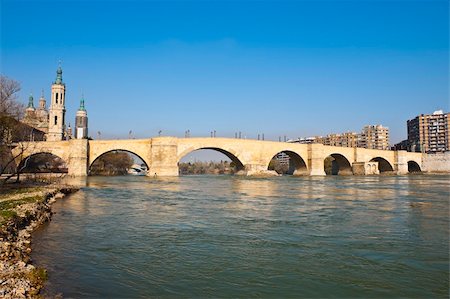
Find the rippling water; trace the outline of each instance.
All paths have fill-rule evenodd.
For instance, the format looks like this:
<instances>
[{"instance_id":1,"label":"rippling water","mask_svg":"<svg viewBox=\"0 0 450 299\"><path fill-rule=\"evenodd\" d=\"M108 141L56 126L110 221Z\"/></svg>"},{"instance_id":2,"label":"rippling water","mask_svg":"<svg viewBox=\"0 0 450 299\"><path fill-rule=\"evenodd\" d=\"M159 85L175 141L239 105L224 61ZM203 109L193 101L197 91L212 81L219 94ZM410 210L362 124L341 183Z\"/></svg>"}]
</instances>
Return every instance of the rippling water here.
<instances>
[{"instance_id":1,"label":"rippling water","mask_svg":"<svg viewBox=\"0 0 450 299\"><path fill-rule=\"evenodd\" d=\"M33 256L35 263L50 270L47 292L75 298L113 298L244 297L365 297L443 298L449 295L449 204L450 176L418 176L284 177L257 179L228 176L189 176L167 179L155 179L144 177L89 177L81 191L54 203L54 219L34 234Z\"/></svg>"}]
</instances>

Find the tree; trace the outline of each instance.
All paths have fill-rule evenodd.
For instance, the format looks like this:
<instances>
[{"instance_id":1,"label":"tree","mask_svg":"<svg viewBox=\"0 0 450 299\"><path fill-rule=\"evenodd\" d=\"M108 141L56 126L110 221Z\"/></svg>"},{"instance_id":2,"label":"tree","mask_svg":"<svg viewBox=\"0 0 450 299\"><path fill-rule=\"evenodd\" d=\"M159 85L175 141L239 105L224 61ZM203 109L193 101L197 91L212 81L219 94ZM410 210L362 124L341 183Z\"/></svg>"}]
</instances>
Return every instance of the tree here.
<instances>
[{"instance_id":1,"label":"tree","mask_svg":"<svg viewBox=\"0 0 450 299\"><path fill-rule=\"evenodd\" d=\"M22 161L24 163L26 162L26 166L20 165L23 173L67 173L67 166L65 162L59 157L49 153L40 153L31 156L30 159Z\"/></svg>"},{"instance_id":2,"label":"tree","mask_svg":"<svg viewBox=\"0 0 450 299\"><path fill-rule=\"evenodd\" d=\"M17 100L17 94L20 90L20 84L16 81L9 78L3 75L0 75L0 145L11 143L14 136L17 132L13 132L15 125L19 118L23 110L23 106Z\"/></svg>"},{"instance_id":3,"label":"tree","mask_svg":"<svg viewBox=\"0 0 450 299\"><path fill-rule=\"evenodd\" d=\"M125 175L134 163L134 161L128 152L114 151L105 154L96 159L92 165L90 170L90 174L97 175Z\"/></svg>"},{"instance_id":4,"label":"tree","mask_svg":"<svg viewBox=\"0 0 450 299\"><path fill-rule=\"evenodd\" d=\"M22 160L25 152L30 145L23 141L28 141L34 129L31 127L19 122L19 119L23 112L23 105L17 101L20 85L18 82L3 75L0 75L0 176L6 173L9 175L4 178L3 183L17 174L17 182L19 179L20 168L16 163L17 160Z\"/></svg>"},{"instance_id":5,"label":"tree","mask_svg":"<svg viewBox=\"0 0 450 299\"><path fill-rule=\"evenodd\" d=\"M17 102L18 94L21 88L20 83L3 75L0 75L0 116L7 116L12 117L18 120L22 114L23 110L23 106L21 103Z\"/></svg>"},{"instance_id":6,"label":"tree","mask_svg":"<svg viewBox=\"0 0 450 299\"><path fill-rule=\"evenodd\" d=\"M192 162L194 163L188 162L179 162L179 173L183 175L196 174L234 174L236 171L235 167L235 163L226 161L222 161L218 162L214 161L206 162L198 161Z\"/></svg>"}]
</instances>

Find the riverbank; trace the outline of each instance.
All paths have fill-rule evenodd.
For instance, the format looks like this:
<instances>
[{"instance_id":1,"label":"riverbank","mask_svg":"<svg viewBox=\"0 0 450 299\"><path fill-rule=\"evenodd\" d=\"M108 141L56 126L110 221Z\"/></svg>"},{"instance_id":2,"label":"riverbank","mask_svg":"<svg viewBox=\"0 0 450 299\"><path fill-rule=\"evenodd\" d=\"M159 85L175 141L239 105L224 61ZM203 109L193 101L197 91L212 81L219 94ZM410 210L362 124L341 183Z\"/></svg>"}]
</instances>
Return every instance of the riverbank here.
<instances>
[{"instance_id":1,"label":"riverbank","mask_svg":"<svg viewBox=\"0 0 450 299\"><path fill-rule=\"evenodd\" d=\"M49 185L20 183L18 186L10 186L2 187L0 195L0 298L40 298L39 292L47 278L47 273L45 269L37 268L32 264L31 255L31 233L42 224L50 220L52 216L51 205L56 199L62 198L66 195L77 191L79 189L68 185L54 184Z\"/></svg>"}]
</instances>

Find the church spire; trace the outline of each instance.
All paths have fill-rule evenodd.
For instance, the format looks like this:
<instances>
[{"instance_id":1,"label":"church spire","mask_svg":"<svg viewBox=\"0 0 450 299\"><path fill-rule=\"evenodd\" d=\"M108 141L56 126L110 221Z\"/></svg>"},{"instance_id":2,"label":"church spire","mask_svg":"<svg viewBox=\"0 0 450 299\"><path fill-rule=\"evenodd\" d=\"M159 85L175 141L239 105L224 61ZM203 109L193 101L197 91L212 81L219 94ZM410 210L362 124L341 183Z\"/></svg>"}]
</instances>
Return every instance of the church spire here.
<instances>
[{"instance_id":1,"label":"church spire","mask_svg":"<svg viewBox=\"0 0 450 299\"><path fill-rule=\"evenodd\" d=\"M85 107L85 103L84 96L83 93L80 101L80 106L78 110L81 111L86 111Z\"/></svg>"},{"instance_id":2,"label":"church spire","mask_svg":"<svg viewBox=\"0 0 450 299\"><path fill-rule=\"evenodd\" d=\"M59 61L59 65L57 71L56 70L57 75L56 77L55 84L62 84L62 74L61 61Z\"/></svg>"},{"instance_id":3,"label":"church spire","mask_svg":"<svg viewBox=\"0 0 450 299\"><path fill-rule=\"evenodd\" d=\"M28 108L30 108L34 109L34 101L33 96L30 92L29 100L27 109Z\"/></svg>"}]
</instances>

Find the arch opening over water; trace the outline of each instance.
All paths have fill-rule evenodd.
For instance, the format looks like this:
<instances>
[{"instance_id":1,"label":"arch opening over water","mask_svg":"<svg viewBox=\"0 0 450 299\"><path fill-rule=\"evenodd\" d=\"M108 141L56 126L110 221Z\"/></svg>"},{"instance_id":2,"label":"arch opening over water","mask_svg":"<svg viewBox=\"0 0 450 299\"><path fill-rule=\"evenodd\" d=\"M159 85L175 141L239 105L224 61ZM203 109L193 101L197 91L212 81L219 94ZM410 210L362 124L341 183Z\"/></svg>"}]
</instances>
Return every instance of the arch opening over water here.
<instances>
[{"instance_id":1,"label":"arch opening over water","mask_svg":"<svg viewBox=\"0 0 450 299\"><path fill-rule=\"evenodd\" d=\"M149 168L149 166L142 157L131 151L120 149L114 149L106 152L97 157L89 166L88 175L108 176L129 175L146 175Z\"/></svg>"},{"instance_id":2,"label":"arch opening over water","mask_svg":"<svg viewBox=\"0 0 450 299\"><path fill-rule=\"evenodd\" d=\"M381 157L376 157L372 159L369 161L374 162L378 162L378 169L380 173L386 172L393 172L394 170L393 166L385 159Z\"/></svg>"},{"instance_id":3,"label":"arch opening over water","mask_svg":"<svg viewBox=\"0 0 450 299\"><path fill-rule=\"evenodd\" d=\"M232 153L226 150L220 148L206 147L194 149L184 154L179 158L178 165L180 175L203 174L235 174L245 169L245 167L241 161Z\"/></svg>"},{"instance_id":4,"label":"arch opening over water","mask_svg":"<svg viewBox=\"0 0 450 299\"><path fill-rule=\"evenodd\" d=\"M340 154L332 154L325 158L324 163L324 170L327 176L328 175L351 175L353 174L352 169L352 167L350 163L346 157Z\"/></svg>"},{"instance_id":5,"label":"arch opening over water","mask_svg":"<svg viewBox=\"0 0 450 299\"><path fill-rule=\"evenodd\" d=\"M408 161L408 172L411 173L417 173L421 172L421 169L418 163L414 161Z\"/></svg>"},{"instance_id":6,"label":"arch opening over water","mask_svg":"<svg viewBox=\"0 0 450 299\"><path fill-rule=\"evenodd\" d=\"M31 155L20 161L18 169L22 173L68 173L68 168L67 163L60 157L51 153L43 152L41 153L36 153Z\"/></svg>"},{"instance_id":7,"label":"arch opening over water","mask_svg":"<svg viewBox=\"0 0 450 299\"><path fill-rule=\"evenodd\" d=\"M306 164L303 158L298 154L292 151L285 150L287 151L282 151L274 155L269 164L267 169L275 171L279 174L294 175L308 175L308 169Z\"/></svg>"}]
</instances>

